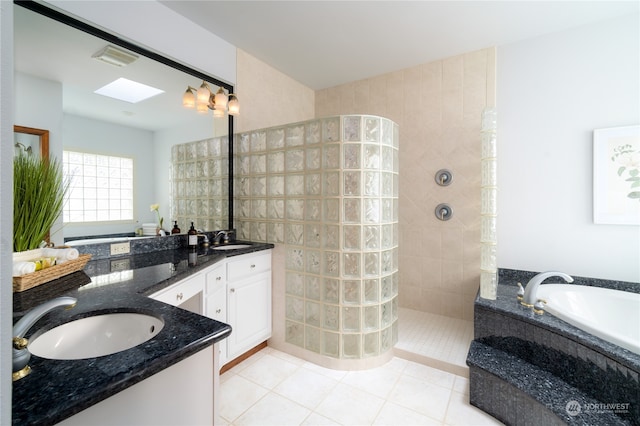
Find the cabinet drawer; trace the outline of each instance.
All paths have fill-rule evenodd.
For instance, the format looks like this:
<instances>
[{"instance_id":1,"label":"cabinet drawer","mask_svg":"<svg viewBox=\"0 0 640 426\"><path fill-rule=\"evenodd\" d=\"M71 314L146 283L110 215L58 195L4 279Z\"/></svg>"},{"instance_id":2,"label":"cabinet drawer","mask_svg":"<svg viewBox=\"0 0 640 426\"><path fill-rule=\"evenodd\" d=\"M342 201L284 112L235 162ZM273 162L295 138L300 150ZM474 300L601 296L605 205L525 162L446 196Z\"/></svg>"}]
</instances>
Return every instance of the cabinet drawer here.
<instances>
[{"instance_id":1,"label":"cabinet drawer","mask_svg":"<svg viewBox=\"0 0 640 426\"><path fill-rule=\"evenodd\" d=\"M213 293L217 291L221 288L224 288L226 284L226 266L225 264L215 267L206 273L206 294L208 295Z\"/></svg>"},{"instance_id":2,"label":"cabinet drawer","mask_svg":"<svg viewBox=\"0 0 640 426\"><path fill-rule=\"evenodd\" d=\"M267 271L271 270L271 251L261 252L254 256L243 256L239 260L230 261L227 266L227 279L230 281L241 279L256 273Z\"/></svg>"},{"instance_id":3,"label":"cabinet drawer","mask_svg":"<svg viewBox=\"0 0 640 426\"><path fill-rule=\"evenodd\" d=\"M150 297L152 298L174 306L177 306L204 290L205 282L205 278L204 274L197 274L156 293L152 294Z\"/></svg>"}]
</instances>

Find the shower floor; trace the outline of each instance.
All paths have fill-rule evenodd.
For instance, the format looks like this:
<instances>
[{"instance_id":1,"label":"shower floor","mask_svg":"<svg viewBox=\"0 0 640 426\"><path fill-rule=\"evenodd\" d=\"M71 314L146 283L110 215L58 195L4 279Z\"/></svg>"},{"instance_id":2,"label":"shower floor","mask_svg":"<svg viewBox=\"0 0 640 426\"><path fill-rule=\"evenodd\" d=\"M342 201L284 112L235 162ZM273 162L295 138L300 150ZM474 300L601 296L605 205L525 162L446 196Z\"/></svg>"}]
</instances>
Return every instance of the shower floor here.
<instances>
[{"instance_id":1,"label":"shower floor","mask_svg":"<svg viewBox=\"0 0 640 426\"><path fill-rule=\"evenodd\" d=\"M399 337L394 349L394 356L416 362L468 378L469 372L466 362L466 358L470 343L473 339L473 322L399 307Z\"/></svg>"}]
</instances>

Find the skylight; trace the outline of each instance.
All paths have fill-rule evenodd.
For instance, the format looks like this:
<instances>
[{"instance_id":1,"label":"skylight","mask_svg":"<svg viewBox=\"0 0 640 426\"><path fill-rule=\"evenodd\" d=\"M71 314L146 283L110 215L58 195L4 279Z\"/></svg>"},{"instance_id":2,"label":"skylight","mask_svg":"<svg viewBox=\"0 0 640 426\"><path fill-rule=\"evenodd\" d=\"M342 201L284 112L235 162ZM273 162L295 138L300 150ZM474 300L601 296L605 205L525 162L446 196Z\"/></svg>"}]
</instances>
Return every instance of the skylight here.
<instances>
[{"instance_id":1,"label":"skylight","mask_svg":"<svg viewBox=\"0 0 640 426\"><path fill-rule=\"evenodd\" d=\"M164 93L164 91L147 85L123 78L119 78L97 90L94 93L131 103L136 103L150 98L159 94Z\"/></svg>"}]
</instances>

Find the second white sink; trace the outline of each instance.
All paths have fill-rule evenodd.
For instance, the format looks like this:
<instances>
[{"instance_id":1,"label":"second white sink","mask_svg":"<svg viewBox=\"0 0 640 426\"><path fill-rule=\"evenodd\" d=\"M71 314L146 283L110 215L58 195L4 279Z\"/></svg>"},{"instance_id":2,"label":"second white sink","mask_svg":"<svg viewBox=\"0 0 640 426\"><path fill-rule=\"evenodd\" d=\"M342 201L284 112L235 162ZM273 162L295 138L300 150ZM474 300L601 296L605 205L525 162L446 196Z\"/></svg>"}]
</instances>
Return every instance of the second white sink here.
<instances>
[{"instance_id":1,"label":"second white sink","mask_svg":"<svg viewBox=\"0 0 640 426\"><path fill-rule=\"evenodd\" d=\"M252 246L249 244L231 244L227 245L213 246L211 248L214 250L228 250L246 248Z\"/></svg>"},{"instance_id":2,"label":"second white sink","mask_svg":"<svg viewBox=\"0 0 640 426\"><path fill-rule=\"evenodd\" d=\"M108 355L132 348L151 339L161 331L165 323L160 319L149 315L133 313L113 313L92 316L72 321L54 328L37 337L28 345L28 349L32 354L43 358L61 360L73 360L90 358Z\"/></svg>"}]
</instances>

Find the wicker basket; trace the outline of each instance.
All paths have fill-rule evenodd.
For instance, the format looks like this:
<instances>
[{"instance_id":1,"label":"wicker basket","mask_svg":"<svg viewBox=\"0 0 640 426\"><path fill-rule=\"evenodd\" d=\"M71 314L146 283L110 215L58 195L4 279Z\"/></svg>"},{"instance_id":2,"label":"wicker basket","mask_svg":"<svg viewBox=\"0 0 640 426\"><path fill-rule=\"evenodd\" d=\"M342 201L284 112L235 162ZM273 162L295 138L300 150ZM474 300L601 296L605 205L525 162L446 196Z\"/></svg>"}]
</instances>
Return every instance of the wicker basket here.
<instances>
[{"instance_id":1,"label":"wicker basket","mask_svg":"<svg viewBox=\"0 0 640 426\"><path fill-rule=\"evenodd\" d=\"M31 273L20 276L13 277L13 292L21 292L72 273L83 269L92 256L89 254L81 254L79 257L73 260L69 260L63 263Z\"/></svg>"}]
</instances>

